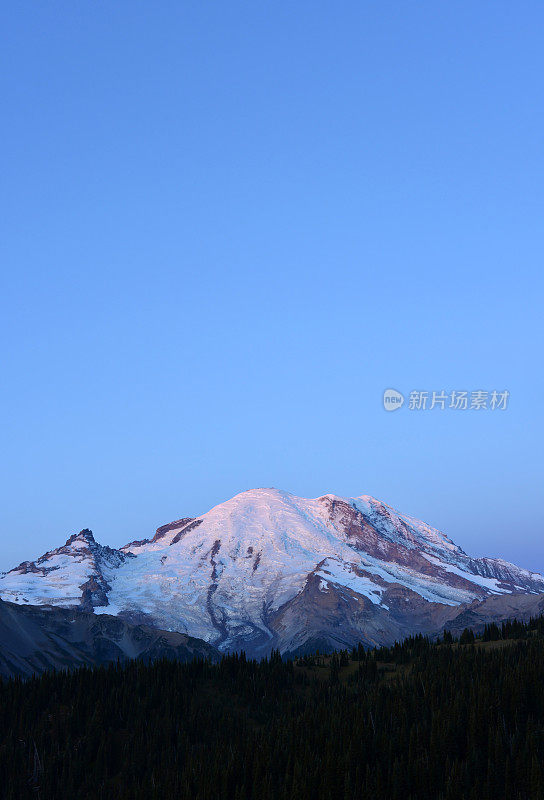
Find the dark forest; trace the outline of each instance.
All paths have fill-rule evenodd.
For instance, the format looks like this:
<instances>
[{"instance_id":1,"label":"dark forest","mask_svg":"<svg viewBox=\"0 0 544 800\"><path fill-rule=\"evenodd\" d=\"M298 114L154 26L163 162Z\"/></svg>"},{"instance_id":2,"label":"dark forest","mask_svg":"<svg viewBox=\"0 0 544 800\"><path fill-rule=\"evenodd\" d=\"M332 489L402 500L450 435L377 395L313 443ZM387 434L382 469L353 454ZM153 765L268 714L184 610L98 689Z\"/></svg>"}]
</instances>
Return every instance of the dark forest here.
<instances>
[{"instance_id":1,"label":"dark forest","mask_svg":"<svg viewBox=\"0 0 544 800\"><path fill-rule=\"evenodd\" d=\"M0 683L0 792L3 800L33 797L42 800L238 800L458 800L462 798L482 800L540 800L544 795L544 622L541 617L527 624L513 623L488 627L479 639L467 630L457 642L450 634L434 643L419 635L391 648L366 651L361 647L327 656L318 654L284 662L278 652L260 662L247 660L243 654L224 657L218 664L199 660L184 664L166 660L48 674L25 681L13 679Z\"/></svg>"}]
</instances>

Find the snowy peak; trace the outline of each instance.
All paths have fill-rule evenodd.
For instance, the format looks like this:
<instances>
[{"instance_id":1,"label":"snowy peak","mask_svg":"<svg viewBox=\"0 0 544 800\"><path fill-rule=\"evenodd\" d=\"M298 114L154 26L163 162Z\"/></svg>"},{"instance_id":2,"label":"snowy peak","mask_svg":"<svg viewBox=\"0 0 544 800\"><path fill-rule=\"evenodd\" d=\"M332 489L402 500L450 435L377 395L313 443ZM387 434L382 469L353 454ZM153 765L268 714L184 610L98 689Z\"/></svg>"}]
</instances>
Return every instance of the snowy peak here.
<instances>
[{"instance_id":1,"label":"snowy peak","mask_svg":"<svg viewBox=\"0 0 544 800\"><path fill-rule=\"evenodd\" d=\"M68 547L73 546L74 548L81 547L91 547L96 544L92 531L89 529L82 529L80 532L72 535L67 539L65 546Z\"/></svg>"},{"instance_id":2,"label":"snowy peak","mask_svg":"<svg viewBox=\"0 0 544 800\"><path fill-rule=\"evenodd\" d=\"M2 599L22 604L28 603L47 604L66 607L79 607L90 612L97 606L108 605L107 594L111 588L108 582L111 572L119 567L129 557L120 551L96 543L91 529L83 529L78 533L71 535L63 546L47 552L35 561L25 561L0 578L0 590Z\"/></svg>"}]
</instances>

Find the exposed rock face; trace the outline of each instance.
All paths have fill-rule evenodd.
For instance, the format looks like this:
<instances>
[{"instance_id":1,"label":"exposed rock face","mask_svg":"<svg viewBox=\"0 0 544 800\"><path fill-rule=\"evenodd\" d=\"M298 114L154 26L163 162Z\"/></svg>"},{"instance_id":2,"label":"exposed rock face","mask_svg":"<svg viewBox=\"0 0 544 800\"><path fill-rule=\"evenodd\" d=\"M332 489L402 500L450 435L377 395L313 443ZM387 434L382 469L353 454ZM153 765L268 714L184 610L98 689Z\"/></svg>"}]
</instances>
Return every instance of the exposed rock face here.
<instances>
[{"instance_id":1,"label":"exposed rock face","mask_svg":"<svg viewBox=\"0 0 544 800\"><path fill-rule=\"evenodd\" d=\"M206 643L179 633L161 631L143 626L134 626L117 617L42 606L23 606L0 601L0 676L7 677L18 675L25 677L51 669L73 668L85 665L97 665L137 658L147 661L162 658L186 661L196 657L216 659L219 655L215 649Z\"/></svg>"},{"instance_id":2,"label":"exposed rock face","mask_svg":"<svg viewBox=\"0 0 544 800\"><path fill-rule=\"evenodd\" d=\"M284 652L303 651L320 642L322 647L350 646L361 640L369 645L390 643L414 632L435 632L473 604L494 596L544 593L544 577L498 559L473 559L445 535L427 524L400 513L372 497L345 498L329 495L307 500L272 488L246 491L197 518L184 518L159 528L153 538L137 540L117 551L99 546L88 530L69 539L65 546L0 576L0 597L19 603L43 603L116 614L128 620L182 632L208 641L224 651L243 649L256 656L278 647Z\"/></svg>"},{"instance_id":3,"label":"exposed rock face","mask_svg":"<svg viewBox=\"0 0 544 800\"><path fill-rule=\"evenodd\" d=\"M130 550L149 544L154 544L173 531L177 534L179 532L183 530L189 523L193 522L193 518L184 518L159 527L152 539L148 539L136 540L124 546L123 550Z\"/></svg>"}]
</instances>

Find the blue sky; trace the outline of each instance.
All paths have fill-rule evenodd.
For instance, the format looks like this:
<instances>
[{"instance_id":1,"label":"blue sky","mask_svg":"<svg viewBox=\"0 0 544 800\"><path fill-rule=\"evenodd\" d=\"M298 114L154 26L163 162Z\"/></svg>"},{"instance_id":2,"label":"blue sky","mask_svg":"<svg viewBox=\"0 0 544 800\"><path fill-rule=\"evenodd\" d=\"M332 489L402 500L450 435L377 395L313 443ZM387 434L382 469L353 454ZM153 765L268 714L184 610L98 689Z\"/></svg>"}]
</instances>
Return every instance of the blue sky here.
<instances>
[{"instance_id":1,"label":"blue sky","mask_svg":"<svg viewBox=\"0 0 544 800\"><path fill-rule=\"evenodd\" d=\"M1 73L3 162L0 219L2 361L0 513L0 570L45 551L82 527L91 527L99 541L118 546L180 516L197 515L245 488L273 485L306 496L372 494L447 531L467 552L504 557L544 571L542 491L543 199L544 162L542 85L544 8L540 2L257 2L23 1L3 5ZM508 411L383 411L382 393L388 386L401 390L510 390Z\"/></svg>"}]
</instances>

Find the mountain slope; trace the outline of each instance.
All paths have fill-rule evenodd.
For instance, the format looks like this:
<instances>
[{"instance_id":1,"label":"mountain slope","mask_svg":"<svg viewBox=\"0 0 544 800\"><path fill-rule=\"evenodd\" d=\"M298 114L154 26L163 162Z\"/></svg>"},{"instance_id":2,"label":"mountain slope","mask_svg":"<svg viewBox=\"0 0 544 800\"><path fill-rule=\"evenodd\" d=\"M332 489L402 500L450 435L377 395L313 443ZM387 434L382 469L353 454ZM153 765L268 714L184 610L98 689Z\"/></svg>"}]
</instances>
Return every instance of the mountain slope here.
<instances>
[{"instance_id":1,"label":"mountain slope","mask_svg":"<svg viewBox=\"0 0 544 800\"><path fill-rule=\"evenodd\" d=\"M484 600L460 607L458 613L444 626L456 636L460 635L466 627L478 633L482 633L486 625L493 623L500 625L503 621L516 619L521 622L529 622L531 618L536 618L544 614L544 594L519 594L500 595L491 595Z\"/></svg>"},{"instance_id":2,"label":"mountain slope","mask_svg":"<svg viewBox=\"0 0 544 800\"><path fill-rule=\"evenodd\" d=\"M0 601L0 677L20 676L27 677L34 673L38 674L46 670L72 668L85 665L97 665L137 658L149 661L164 657L186 662L194 657L215 659L219 653L206 643L183 634L156 630L141 626L133 626L120 618L77 611L40 606L22 606Z\"/></svg>"},{"instance_id":3,"label":"mountain slope","mask_svg":"<svg viewBox=\"0 0 544 800\"><path fill-rule=\"evenodd\" d=\"M493 595L544 592L544 577L497 559L474 559L439 531L368 496L345 498L329 495L307 500L273 488L245 491L196 519L185 518L160 528L152 539L137 540L116 551L99 546L88 531L70 538L65 546L0 576L0 596L18 603L39 603L91 609L170 630L178 630L210 642L223 651L243 648L255 655L279 646L282 651L298 651L321 639L336 647L362 640L368 644L386 644L413 632L436 630L459 614L460 608Z\"/></svg>"}]
</instances>

